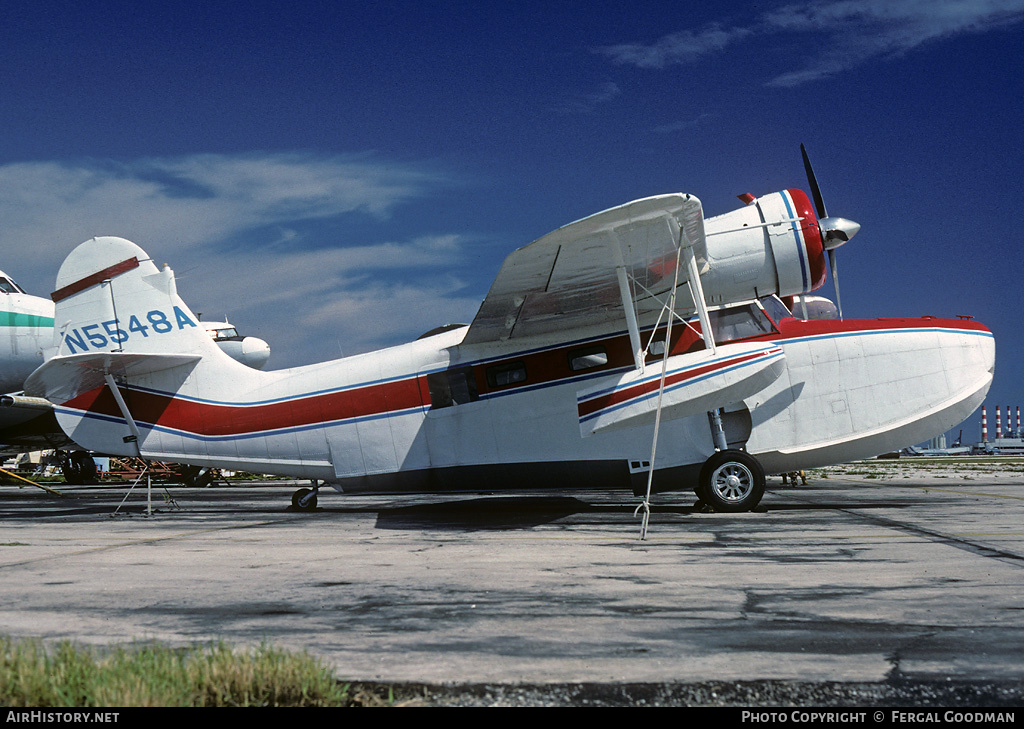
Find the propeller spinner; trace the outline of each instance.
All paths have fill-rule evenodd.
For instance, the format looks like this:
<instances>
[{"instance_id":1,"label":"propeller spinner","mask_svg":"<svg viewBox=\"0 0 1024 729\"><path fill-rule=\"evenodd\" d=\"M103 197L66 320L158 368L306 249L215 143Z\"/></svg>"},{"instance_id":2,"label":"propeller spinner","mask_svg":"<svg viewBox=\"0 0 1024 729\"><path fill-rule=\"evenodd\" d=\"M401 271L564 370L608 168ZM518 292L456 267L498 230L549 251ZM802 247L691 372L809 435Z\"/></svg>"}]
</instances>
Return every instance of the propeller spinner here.
<instances>
[{"instance_id":1,"label":"propeller spinner","mask_svg":"<svg viewBox=\"0 0 1024 729\"><path fill-rule=\"evenodd\" d=\"M827 252L836 295L836 302L840 320L842 316L842 310L836 256L835 249L845 243L859 231L861 226L856 222L840 217L833 217L828 215L818 184L809 160L805 147L801 143L801 151L807 177L818 218L818 223L824 248Z\"/></svg>"}]
</instances>

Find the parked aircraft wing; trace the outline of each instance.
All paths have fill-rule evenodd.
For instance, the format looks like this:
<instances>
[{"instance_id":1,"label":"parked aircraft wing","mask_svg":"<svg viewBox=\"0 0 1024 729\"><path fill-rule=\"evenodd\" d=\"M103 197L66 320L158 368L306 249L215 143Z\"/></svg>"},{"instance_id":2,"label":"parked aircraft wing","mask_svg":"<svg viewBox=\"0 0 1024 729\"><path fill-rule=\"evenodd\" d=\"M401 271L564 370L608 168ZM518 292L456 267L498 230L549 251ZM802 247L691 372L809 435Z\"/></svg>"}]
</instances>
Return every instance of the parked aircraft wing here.
<instances>
[{"instance_id":1,"label":"parked aircraft wing","mask_svg":"<svg viewBox=\"0 0 1024 729\"><path fill-rule=\"evenodd\" d=\"M680 246L692 248L698 260L703 258L705 247L703 212L700 201L692 195L672 194L641 199L596 214L563 227L512 253L505 261L463 341L470 344L526 337L555 331L593 327L608 324L619 330L623 329L624 311L620 271L624 271L636 312L641 322L647 313L660 311L664 303L653 298L668 293L672 288ZM679 286L688 279L685 267L679 267Z\"/></svg>"}]
</instances>

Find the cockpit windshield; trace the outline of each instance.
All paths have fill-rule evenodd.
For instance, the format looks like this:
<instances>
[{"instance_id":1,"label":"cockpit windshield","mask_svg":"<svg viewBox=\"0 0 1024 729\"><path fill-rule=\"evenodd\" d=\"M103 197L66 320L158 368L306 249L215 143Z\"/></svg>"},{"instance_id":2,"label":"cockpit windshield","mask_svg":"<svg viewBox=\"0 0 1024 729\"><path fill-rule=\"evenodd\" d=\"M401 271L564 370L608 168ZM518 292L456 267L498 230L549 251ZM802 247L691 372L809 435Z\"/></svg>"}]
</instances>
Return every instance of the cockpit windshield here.
<instances>
[{"instance_id":1,"label":"cockpit windshield","mask_svg":"<svg viewBox=\"0 0 1024 729\"><path fill-rule=\"evenodd\" d=\"M24 291L14 282L4 277L0 277L0 292L5 293L24 293Z\"/></svg>"},{"instance_id":2,"label":"cockpit windshield","mask_svg":"<svg viewBox=\"0 0 1024 729\"><path fill-rule=\"evenodd\" d=\"M215 341L221 341L240 340L241 338L237 331L234 327L225 328L212 330L211 329L210 334Z\"/></svg>"},{"instance_id":3,"label":"cockpit windshield","mask_svg":"<svg viewBox=\"0 0 1024 729\"><path fill-rule=\"evenodd\" d=\"M786 318L793 317L793 315L785 305L778 297L773 295L760 299L762 305L768 315L776 324Z\"/></svg>"}]
</instances>

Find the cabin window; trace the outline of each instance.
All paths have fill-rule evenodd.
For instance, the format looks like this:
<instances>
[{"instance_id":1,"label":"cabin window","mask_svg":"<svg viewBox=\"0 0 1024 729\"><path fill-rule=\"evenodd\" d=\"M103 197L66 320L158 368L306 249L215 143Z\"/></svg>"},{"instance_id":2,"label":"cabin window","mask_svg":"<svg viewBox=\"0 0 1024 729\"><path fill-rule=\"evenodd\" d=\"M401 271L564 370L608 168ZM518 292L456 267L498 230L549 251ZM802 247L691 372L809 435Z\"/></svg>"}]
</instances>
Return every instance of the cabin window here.
<instances>
[{"instance_id":1,"label":"cabin window","mask_svg":"<svg viewBox=\"0 0 1024 729\"><path fill-rule=\"evenodd\" d=\"M665 351L665 343L664 334L661 334L659 339L650 342L648 346L645 361L651 362L663 358Z\"/></svg>"},{"instance_id":2,"label":"cabin window","mask_svg":"<svg viewBox=\"0 0 1024 729\"><path fill-rule=\"evenodd\" d=\"M760 308L752 304L708 312L715 342L719 344L758 336L772 333L774 329L771 323Z\"/></svg>"},{"instance_id":3,"label":"cabin window","mask_svg":"<svg viewBox=\"0 0 1024 729\"><path fill-rule=\"evenodd\" d=\"M608 364L608 356L604 347L600 346L591 347L572 351L568 354L570 370L575 371L579 371L601 366Z\"/></svg>"},{"instance_id":4,"label":"cabin window","mask_svg":"<svg viewBox=\"0 0 1024 729\"><path fill-rule=\"evenodd\" d=\"M471 367L457 369L428 374L426 378L429 390L432 409L442 408L469 403L478 400L478 394Z\"/></svg>"},{"instance_id":5,"label":"cabin window","mask_svg":"<svg viewBox=\"0 0 1024 729\"><path fill-rule=\"evenodd\" d=\"M521 361L517 361L510 363L495 365L487 368L486 373L487 382L490 387L503 387L525 382L527 378L526 365Z\"/></svg>"}]
</instances>

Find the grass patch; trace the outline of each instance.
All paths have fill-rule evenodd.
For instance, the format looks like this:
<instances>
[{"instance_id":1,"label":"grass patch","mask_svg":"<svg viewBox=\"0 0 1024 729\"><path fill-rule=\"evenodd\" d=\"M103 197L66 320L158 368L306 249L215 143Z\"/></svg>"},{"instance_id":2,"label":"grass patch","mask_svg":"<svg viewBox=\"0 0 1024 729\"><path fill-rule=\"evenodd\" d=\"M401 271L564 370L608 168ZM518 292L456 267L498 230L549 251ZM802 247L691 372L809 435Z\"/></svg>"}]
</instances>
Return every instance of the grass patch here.
<instances>
[{"instance_id":1,"label":"grass patch","mask_svg":"<svg viewBox=\"0 0 1024 729\"><path fill-rule=\"evenodd\" d=\"M250 651L235 650L223 643L177 650L156 644L144 644L108 649L96 649L63 642L49 649L37 640L16 641L0 636L0 705L41 707L228 706L343 706L353 704L349 686L340 684L319 661L305 653L295 654L265 645Z\"/></svg>"}]
</instances>

